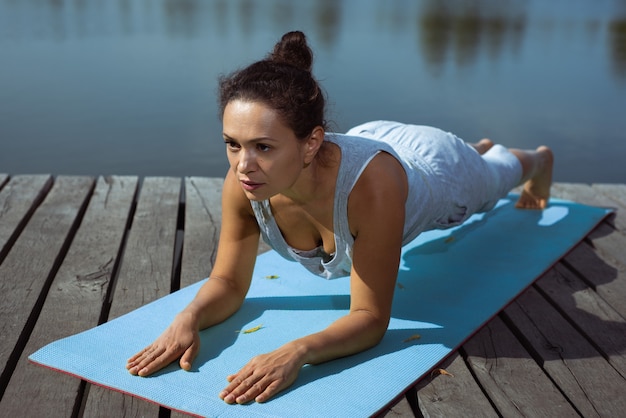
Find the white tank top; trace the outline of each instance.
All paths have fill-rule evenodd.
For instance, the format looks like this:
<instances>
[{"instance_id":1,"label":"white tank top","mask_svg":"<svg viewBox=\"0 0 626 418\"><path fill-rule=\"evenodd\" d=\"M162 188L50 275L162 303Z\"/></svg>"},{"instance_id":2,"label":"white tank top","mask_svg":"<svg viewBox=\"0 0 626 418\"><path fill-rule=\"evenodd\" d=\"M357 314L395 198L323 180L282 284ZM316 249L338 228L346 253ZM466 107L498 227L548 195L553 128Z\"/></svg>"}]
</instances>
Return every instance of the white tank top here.
<instances>
[{"instance_id":1,"label":"white tank top","mask_svg":"<svg viewBox=\"0 0 626 418\"><path fill-rule=\"evenodd\" d=\"M375 155L382 151L388 152L402 162L400 158L390 145L384 142L363 137L358 137L332 133L327 133L325 139L338 145L341 150L341 160L337 178L334 201L334 220L335 254L326 254L322 247L306 251L295 249L289 246L284 239L271 211L269 200L251 202L263 239L267 243L284 258L298 262L314 274L327 279L332 279L349 275L352 263L352 249L354 242L354 238L351 234L347 214L347 205L349 195L362 172ZM417 200L426 203L430 200L430 192L423 187L424 182L421 176L417 179L409 179L411 193L415 194L415 190L422 190L424 195ZM405 223L405 238L403 244L413 239L420 232L414 233L416 225L409 229ZM407 207L407 216L411 215L412 220L419 219L421 211ZM404 162L406 172L414 172L417 170L408 170ZM426 165L425 169L429 171Z\"/></svg>"}]
</instances>

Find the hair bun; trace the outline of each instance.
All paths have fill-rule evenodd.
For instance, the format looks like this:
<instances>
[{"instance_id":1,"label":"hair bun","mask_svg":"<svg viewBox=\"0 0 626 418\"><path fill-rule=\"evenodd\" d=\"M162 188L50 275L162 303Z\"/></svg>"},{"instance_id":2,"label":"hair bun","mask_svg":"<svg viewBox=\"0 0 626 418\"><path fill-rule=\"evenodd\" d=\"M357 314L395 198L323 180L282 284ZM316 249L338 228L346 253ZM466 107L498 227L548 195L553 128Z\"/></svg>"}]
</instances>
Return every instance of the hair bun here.
<instances>
[{"instance_id":1,"label":"hair bun","mask_svg":"<svg viewBox=\"0 0 626 418\"><path fill-rule=\"evenodd\" d=\"M313 54L307 43L304 33L300 31L294 31L284 34L279 42L277 42L272 52L267 58L275 62L287 64L306 71L310 72L312 68Z\"/></svg>"}]
</instances>

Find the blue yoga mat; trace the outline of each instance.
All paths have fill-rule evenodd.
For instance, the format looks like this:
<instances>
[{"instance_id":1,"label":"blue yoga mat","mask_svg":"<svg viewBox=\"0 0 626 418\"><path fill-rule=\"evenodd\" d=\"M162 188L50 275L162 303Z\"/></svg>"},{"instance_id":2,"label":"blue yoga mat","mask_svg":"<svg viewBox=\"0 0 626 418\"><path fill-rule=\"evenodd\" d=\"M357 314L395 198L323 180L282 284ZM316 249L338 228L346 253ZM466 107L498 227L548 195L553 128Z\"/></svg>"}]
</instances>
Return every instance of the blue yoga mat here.
<instances>
[{"instance_id":1,"label":"blue yoga mat","mask_svg":"<svg viewBox=\"0 0 626 418\"><path fill-rule=\"evenodd\" d=\"M250 291L240 311L224 322L201 333L202 348L191 372L185 372L175 363L148 378L131 376L125 368L126 359L153 341L191 299L203 282L188 287L93 329L49 344L30 356L31 361L84 379L90 382L156 402L170 408L202 416L222 417L345 416L369 416L379 411L436 366L582 239L611 211L552 198L548 208L542 211L517 210L513 207L517 197L511 194L487 214L475 215L462 225L453 229L423 233L403 250L389 329L379 345L362 353L314 366L304 366L295 385L264 404L227 405L217 395L226 385L226 376L237 371L255 355L270 351L291 340L323 329L349 310L349 278L327 281L310 274L298 264L284 260L275 252L265 253L258 258ZM261 326L256 332L244 333L238 331Z\"/></svg>"}]
</instances>

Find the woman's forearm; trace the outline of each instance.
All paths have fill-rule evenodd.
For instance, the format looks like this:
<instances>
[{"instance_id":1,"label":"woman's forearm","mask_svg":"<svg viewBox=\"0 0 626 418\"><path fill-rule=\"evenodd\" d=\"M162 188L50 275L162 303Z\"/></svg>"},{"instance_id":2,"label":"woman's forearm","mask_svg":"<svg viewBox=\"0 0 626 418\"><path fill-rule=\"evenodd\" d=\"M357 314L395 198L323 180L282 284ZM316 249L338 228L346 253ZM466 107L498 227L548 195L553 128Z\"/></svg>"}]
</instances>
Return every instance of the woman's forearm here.
<instances>
[{"instance_id":1,"label":"woman's forearm","mask_svg":"<svg viewBox=\"0 0 626 418\"><path fill-rule=\"evenodd\" d=\"M299 339L292 342L303 354L303 364L317 364L361 352L378 344L384 335L388 325L388 319L377 318L368 311L354 311L332 323L329 327L322 331Z\"/></svg>"},{"instance_id":2,"label":"woman's forearm","mask_svg":"<svg viewBox=\"0 0 626 418\"><path fill-rule=\"evenodd\" d=\"M197 322L199 330L207 328L223 321L235 313L240 307L244 300L247 289L239 289L230 281L222 279L218 277L211 277L200 289L190 304L184 309L182 313L191 314Z\"/></svg>"}]
</instances>

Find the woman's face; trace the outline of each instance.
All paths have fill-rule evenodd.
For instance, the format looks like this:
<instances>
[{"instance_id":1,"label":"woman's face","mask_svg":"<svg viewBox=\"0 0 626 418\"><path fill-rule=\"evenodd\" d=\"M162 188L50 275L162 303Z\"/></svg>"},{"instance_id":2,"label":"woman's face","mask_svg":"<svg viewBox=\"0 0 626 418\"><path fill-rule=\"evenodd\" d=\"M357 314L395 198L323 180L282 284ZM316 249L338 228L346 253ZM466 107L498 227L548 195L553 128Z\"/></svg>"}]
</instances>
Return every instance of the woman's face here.
<instances>
[{"instance_id":1,"label":"woman's face","mask_svg":"<svg viewBox=\"0 0 626 418\"><path fill-rule=\"evenodd\" d=\"M291 129L283 123L276 111L258 102L235 100L226 105L223 116L223 134L229 163L248 199L258 201L267 199L277 194L286 192L296 183L302 170L312 159L308 151L307 140L299 140Z\"/></svg>"}]
</instances>

